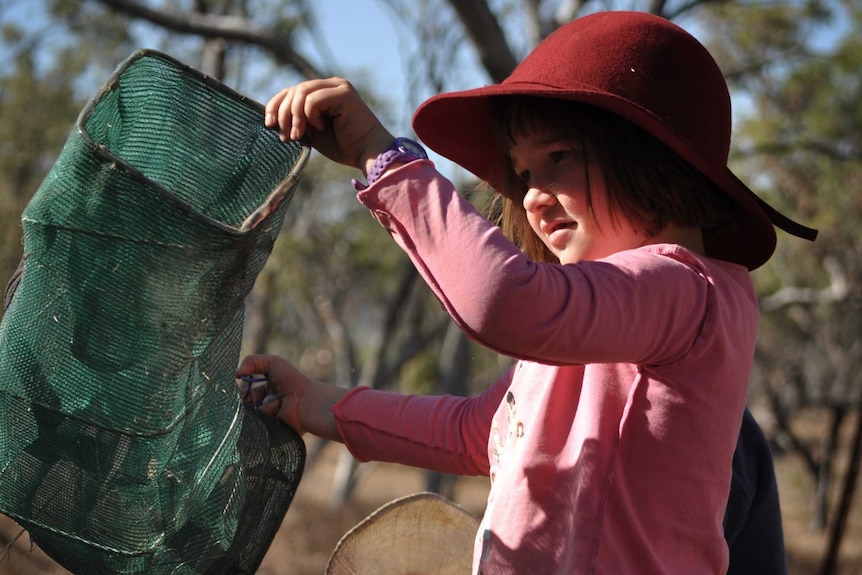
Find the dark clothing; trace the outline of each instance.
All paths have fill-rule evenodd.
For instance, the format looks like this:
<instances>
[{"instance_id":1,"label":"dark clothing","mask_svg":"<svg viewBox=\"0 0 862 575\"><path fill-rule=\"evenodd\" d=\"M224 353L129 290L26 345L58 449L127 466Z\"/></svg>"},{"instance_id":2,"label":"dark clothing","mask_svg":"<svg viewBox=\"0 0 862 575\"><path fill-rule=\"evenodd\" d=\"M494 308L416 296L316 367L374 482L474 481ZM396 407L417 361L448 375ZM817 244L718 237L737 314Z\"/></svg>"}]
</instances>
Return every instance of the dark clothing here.
<instances>
[{"instance_id":1,"label":"dark clothing","mask_svg":"<svg viewBox=\"0 0 862 575\"><path fill-rule=\"evenodd\" d=\"M724 520L725 537L730 549L729 575L786 575L788 571L783 535L779 498L771 449L763 432L750 411L746 408L732 465L733 473L730 493Z\"/></svg>"}]
</instances>

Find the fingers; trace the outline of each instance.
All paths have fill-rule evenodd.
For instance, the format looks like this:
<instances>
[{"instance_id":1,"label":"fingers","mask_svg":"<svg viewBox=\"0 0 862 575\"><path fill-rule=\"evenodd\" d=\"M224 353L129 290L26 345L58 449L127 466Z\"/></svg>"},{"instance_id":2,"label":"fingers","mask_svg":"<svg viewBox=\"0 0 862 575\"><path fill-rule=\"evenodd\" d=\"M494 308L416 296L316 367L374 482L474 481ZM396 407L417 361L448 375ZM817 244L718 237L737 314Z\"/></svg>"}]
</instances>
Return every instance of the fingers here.
<instances>
[{"instance_id":1,"label":"fingers","mask_svg":"<svg viewBox=\"0 0 862 575\"><path fill-rule=\"evenodd\" d=\"M287 97L290 88L285 88L280 91L269 100L265 107L265 123L266 127L274 129L280 127L277 118L279 109L283 100Z\"/></svg>"},{"instance_id":2,"label":"fingers","mask_svg":"<svg viewBox=\"0 0 862 575\"><path fill-rule=\"evenodd\" d=\"M330 78L328 79L307 81L282 90L270 99L265 108L265 126L278 129L282 140L298 140L306 134L309 125L320 132L325 129L325 116L338 116L344 97L353 89L348 82L340 78Z\"/></svg>"},{"instance_id":3,"label":"fingers","mask_svg":"<svg viewBox=\"0 0 862 575\"><path fill-rule=\"evenodd\" d=\"M237 386L243 402L257 406L261 406L266 397L275 391L268 375L280 358L274 356L258 355L254 355L243 358L235 373L237 380Z\"/></svg>"},{"instance_id":4,"label":"fingers","mask_svg":"<svg viewBox=\"0 0 862 575\"><path fill-rule=\"evenodd\" d=\"M252 375L243 375L238 377L237 382L237 386L243 402L257 406L261 405L268 393L268 387L269 383L267 377L261 374L254 374Z\"/></svg>"},{"instance_id":5,"label":"fingers","mask_svg":"<svg viewBox=\"0 0 862 575\"><path fill-rule=\"evenodd\" d=\"M301 434L304 433L299 418L299 409L304 387L304 376L288 362L278 356L270 355L251 355L242 359L235 373L238 380L237 384L242 401L271 416L276 417Z\"/></svg>"},{"instance_id":6,"label":"fingers","mask_svg":"<svg viewBox=\"0 0 862 575\"><path fill-rule=\"evenodd\" d=\"M265 125L269 128L278 130L281 141L292 140L298 140L304 133L304 120L299 117L294 118L294 114L293 110L296 100L295 87L283 89L270 99L265 108Z\"/></svg>"},{"instance_id":7,"label":"fingers","mask_svg":"<svg viewBox=\"0 0 862 575\"><path fill-rule=\"evenodd\" d=\"M244 403L252 405L255 408L268 415L279 419L300 434L304 434L305 430L301 426L299 416L299 402L297 397L285 398L275 393L269 393L261 397L262 393L256 390L249 395L243 398Z\"/></svg>"},{"instance_id":8,"label":"fingers","mask_svg":"<svg viewBox=\"0 0 862 575\"><path fill-rule=\"evenodd\" d=\"M265 376L268 372L272 364L279 359L277 356L265 355L249 355L242 359L235 373L236 377L249 376L257 373Z\"/></svg>"},{"instance_id":9,"label":"fingers","mask_svg":"<svg viewBox=\"0 0 862 575\"><path fill-rule=\"evenodd\" d=\"M277 417L282 405L282 400L278 395L270 394L265 396L258 408L269 416Z\"/></svg>"},{"instance_id":10,"label":"fingers","mask_svg":"<svg viewBox=\"0 0 862 575\"><path fill-rule=\"evenodd\" d=\"M329 79L311 80L283 89L270 99L265 108L265 124L272 129L277 129L282 141L308 139L313 148L331 160L344 165L362 170L395 140L348 81L341 78L334 77Z\"/></svg>"}]
</instances>

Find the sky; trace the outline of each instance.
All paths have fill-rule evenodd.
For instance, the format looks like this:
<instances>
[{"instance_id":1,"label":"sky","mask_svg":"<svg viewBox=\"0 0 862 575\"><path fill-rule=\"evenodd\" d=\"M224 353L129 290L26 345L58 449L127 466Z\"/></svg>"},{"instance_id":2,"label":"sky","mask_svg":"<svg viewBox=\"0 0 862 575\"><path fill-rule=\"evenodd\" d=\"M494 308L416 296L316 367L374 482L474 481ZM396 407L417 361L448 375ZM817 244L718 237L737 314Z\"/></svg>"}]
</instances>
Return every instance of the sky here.
<instances>
[{"instance_id":1,"label":"sky","mask_svg":"<svg viewBox=\"0 0 862 575\"><path fill-rule=\"evenodd\" d=\"M313 4L316 12L321 16L318 23L322 28L325 39L332 51L332 55L345 67L372 69L379 74L382 82L403 82L402 65L399 57L400 45L393 17L384 12L378 0L316 0Z\"/></svg>"},{"instance_id":2,"label":"sky","mask_svg":"<svg viewBox=\"0 0 862 575\"><path fill-rule=\"evenodd\" d=\"M349 71L373 73L375 85L393 86L392 104L397 107L394 116L400 121L386 127L396 135L411 137L410 120L413 110L397 93L406 93L404 68L409 62L402 56L412 53L411 39L406 31L399 32L395 17L385 11L380 0L315 0L313 6L319 17L319 25L332 59L341 68L336 72L347 76ZM453 178L459 168L429 150L429 155L443 174ZM474 81L467 80L469 87L481 85L487 81L478 69L464 69L462 73L476 76Z\"/></svg>"},{"instance_id":3,"label":"sky","mask_svg":"<svg viewBox=\"0 0 862 575\"><path fill-rule=\"evenodd\" d=\"M378 0L317 0L312 4L319 17L317 24L321 27L323 39L330 53L329 57L341 68L335 71L346 76L350 70L362 70L373 74L376 83L381 85L402 87L405 81L401 55L403 43L407 41L403 34L399 37L393 17L383 11L381 4ZM399 109L397 117L408 118L410 111Z\"/></svg>"},{"instance_id":4,"label":"sky","mask_svg":"<svg viewBox=\"0 0 862 575\"><path fill-rule=\"evenodd\" d=\"M332 57L346 69L363 68L373 69L383 82L403 82L402 64L399 58L399 39L392 17L384 12L379 0L315 0L313 4L315 11L321 16L319 22ZM45 21L45 8L40 0L21 0L6 2L0 1L0 27L10 21L30 29L38 29ZM310 45L311 41L306 39L305 44Z\"/></svg>"},{"instance_id":5,"label":"sky","mask_svg":"<svg viewBox=\"0 0 862 575\"><path fill-rule=\"evenodd\" d=\"M350 73L364 73L374 78L375 84L386 87L393 94L391 114L396 123L388 128L399 135L411 135L409 120L413 111L400 95L407 93L404 68L409 62L403 55L414 53L409 31L404 31L394 17L386 11L381 0L313 0L312 5L318 16L318 24L322 31L318 40L306 36L301 42L308 51L321 55L326 65L336 67L334 71L351 79ZM0 0L0 26L11 20L25 24L29 27L37 27L44 23L44 8L40 0L14 0L10 2ZM479 86L488 81L484 74L475 68L458 69L464 76L465 87ZM231 86L253 98L265 102L269 95L282 86L273 84L266 92L245 92L254 88L243 86ZM820 38L825 45L834 39L837 31L833 30ZM443 172L451 171L440 159L431 154ZM0 52L0 65L5 64Z\"/></svg>"},{"instance_id":6,"label":"sky","mask_svg":"<svg viewBox=\"0 0 862 575\"><path fill-rule=\"evenodd\" d=\"M406 81L404 71L407 60L402 56L413 52L410 35L407 31L400 31L394 16L386 11L381 0L315 0L312 4L322 31L317 40L306 36L300 40L304 49L319 56L327 68L350 79L353 75L366 74L374 79L375 84L392 88L390 116L396 121L387 128L398 135L411 136L410 119L413 111L400 95L406 93ZM10 2L0 1L0 26L13 22L33 31L45 25L45 9L41 0L14 0ZM278 83L261 90L251 84L230 87L264 103L273 92L284 85L279 78ZM142 36L140 48L153 48L159 43L156 35ZM440 158L432 155L442 171L451 173L451 168ZM91 84L100 85L104 78L92 78L84 82L88 89ZM478 70L473 70L478 80L467 85L479 85L485 81ZM0 65L6 65L4 54L0 47ZM148 25L139 25L141 30L153 31Z\"/></svg>"}]
</instances>

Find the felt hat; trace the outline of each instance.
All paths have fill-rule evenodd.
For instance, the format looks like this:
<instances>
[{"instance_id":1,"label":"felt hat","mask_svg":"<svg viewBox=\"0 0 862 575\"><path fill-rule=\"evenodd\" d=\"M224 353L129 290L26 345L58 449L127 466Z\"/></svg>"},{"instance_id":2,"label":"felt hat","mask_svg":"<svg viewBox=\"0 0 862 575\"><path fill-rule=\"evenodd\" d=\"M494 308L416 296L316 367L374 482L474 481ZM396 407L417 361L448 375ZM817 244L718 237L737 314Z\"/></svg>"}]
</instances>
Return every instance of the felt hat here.
<instances>
[{"instance_id":1,"label":"felt hat","mask_svg":"<svg viewBox=\"0 0 862 575\"><path fill-rule=\"evenodd\" d=\"M770 258L776 246L775 225L798 237L813 240L817 232L788 219L756 195L727 168L731 135L731 105L727 85L717 64L702 44L680 27L663 18L643 12L611 11L595 13L573 20L549 35L502 83L469 90L437 95L422 103L413 116L413 128L421 140L431 148L496 187L509 168L507 155L496 144L489 102L495 96L526 95L575 101L597 106L633 122L666 144L732 198L741 212L734 225L703 233L707 255L756 269Z\"/></svg>"},{"instance_id":2,"label":"felt hat","mask_svg":"<svg viewBox=\"0 0 862 575\"><path fill-rule=\"evenodd\" d=\"M470 572L472 564L473 542L480 523L478 518L451 501L435 493L421 492L394 500L382 506L345 534L338 543L327 565L326 575L375 575L389 573L420 575L458 575Z\"/></svg>"}]
</instances>

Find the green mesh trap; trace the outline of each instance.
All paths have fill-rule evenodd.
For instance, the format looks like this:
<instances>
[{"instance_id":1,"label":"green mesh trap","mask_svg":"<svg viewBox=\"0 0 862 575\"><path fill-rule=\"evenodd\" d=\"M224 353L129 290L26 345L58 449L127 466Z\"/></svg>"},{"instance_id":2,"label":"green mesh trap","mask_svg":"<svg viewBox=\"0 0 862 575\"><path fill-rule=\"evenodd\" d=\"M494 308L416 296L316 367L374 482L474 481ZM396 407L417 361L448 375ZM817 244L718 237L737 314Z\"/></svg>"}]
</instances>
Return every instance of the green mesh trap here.
<instances>
[{"instance_id":1,"label":"green mesh trap","mask_svg":"<svg viewBox=\"0 0 862 575\"><path fill-rule=\"evenodd\" d=\"M32 539L63 567L77 574L253 574L267 550L300 481L305 455L303 440L286 426L243 406L232 376L239 358L245 299L270 253L310 149L280 142L276 133L263 127L263 107L166 55L144 49L127 59L81 113L56 163L23 213L24 245L23 272L0 325L0 510L28 530Z\"/></svg>"}]
</instances>

